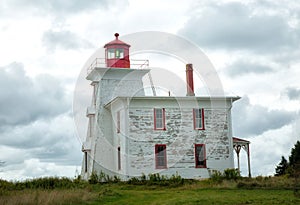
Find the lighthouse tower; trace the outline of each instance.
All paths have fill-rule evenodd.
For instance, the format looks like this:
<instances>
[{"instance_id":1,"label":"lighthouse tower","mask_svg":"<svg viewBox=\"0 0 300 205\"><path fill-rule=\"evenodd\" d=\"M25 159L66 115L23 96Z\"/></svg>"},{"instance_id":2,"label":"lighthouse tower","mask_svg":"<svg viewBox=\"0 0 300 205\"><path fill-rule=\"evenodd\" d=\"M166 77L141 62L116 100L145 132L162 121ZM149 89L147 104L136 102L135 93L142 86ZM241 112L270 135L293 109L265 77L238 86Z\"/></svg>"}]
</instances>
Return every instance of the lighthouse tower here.
<instances>
[{"instance_id":1,"label":"lighthouse tower","mask_svg":"<svg viewBox=\"0 0 300 205\"><path fill-rule=\"evenodd\" d=\"M120 34L116 33L114 40L104 45L105 51L105 57L104 64L97 63L99 58L95 59L94 67L90 69L86 79L91 81L91 84L93 88L93 94L91 106L87 108L86 116L89 118L89 122L86 140L83 144L82 150L84 153L82 168L82 176L84 179L88 179L92 172L100 173L101 171L107 174L113 175L117 174L111 170L116 170L117 159L116 152L117 149L124 146L119 136L113 137L114 133L112 132L118 123L128 117L128 113L122 108L120 108L113 113L105 107L106 104L113 101L116 97L124 97L145 96L142 79L144 75L148 73L150 69L134 69L130 68L130 60L129 51L130 45L118 39ZM114 120L112 116L116 116L116 112L119 118ZM126 135L126 130L121 134ZM118 173L122 175L127 173Z\"/></svg>"}]
</instances>

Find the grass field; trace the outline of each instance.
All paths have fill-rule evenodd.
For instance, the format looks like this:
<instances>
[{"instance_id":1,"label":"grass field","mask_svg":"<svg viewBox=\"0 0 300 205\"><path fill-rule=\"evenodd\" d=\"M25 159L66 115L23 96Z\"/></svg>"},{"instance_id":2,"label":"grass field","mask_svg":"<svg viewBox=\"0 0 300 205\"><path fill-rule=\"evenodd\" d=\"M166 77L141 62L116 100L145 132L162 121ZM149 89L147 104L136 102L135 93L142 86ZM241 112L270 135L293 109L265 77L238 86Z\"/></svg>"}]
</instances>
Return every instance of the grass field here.
<instances>
[{"instance_id":1,"label":"grass field","mask_svg":"<svg viewBox=\"0 0 300 205\"><path fill-rule=\"evenodd\" d=\"M250 204L267 204L265 205L278 204L282 205L285 204L300 204L300 198L296 198L292 190L276 190L254 189L253 190L224 188L202 188L194 185L192 186L188 186L177 188L171 188L151 187L151 189L144 187L135 187L131 186L123 187L111 187L100 191L97 199L94 204L130 204L134 205L143 204L194 204L216 205L221 204L235 205Z\"/></svg>"},{"instance_id":2,"label":"grass field","mask_svg":"<svg viewBox=\"0 0 300 205\"><path fill-rule=\"evenodd\" d=\"M151 184L135 185L121 182L115 183L102 183L90 184L86 182L82 182L74 184L68 182L58 187L56 186L57 180L54 184L50 184L52 188L49 188L49 180L46 188L13 188L7 185L0 185L0 204L92 204L130 204L134 205L147 204L194 204L217 205L221 204L240 205L252 204L267 205L271 204L290 205L295 205L300 204L300 199L299 194L295 194L295 189L291 188L294 182L285 178L273 178L268 178L242 179L237 181L229 180L225 180L220 183L215 183L209 180L185 182L184 184L175 187L156 184Z\"/></svg>"}]
</instances>

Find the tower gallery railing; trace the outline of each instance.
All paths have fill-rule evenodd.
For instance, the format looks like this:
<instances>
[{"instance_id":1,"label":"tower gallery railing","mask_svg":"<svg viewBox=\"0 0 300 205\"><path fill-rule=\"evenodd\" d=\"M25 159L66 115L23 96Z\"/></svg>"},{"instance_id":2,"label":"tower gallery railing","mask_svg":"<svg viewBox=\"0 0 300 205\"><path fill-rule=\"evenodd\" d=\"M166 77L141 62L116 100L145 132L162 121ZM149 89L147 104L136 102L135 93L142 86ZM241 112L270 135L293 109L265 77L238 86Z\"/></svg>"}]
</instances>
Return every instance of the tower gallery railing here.
<instances>
[{"instance_id":1,"label":"tower gallery railing","mask_svg":"<svg viewBox=\"0 0 300 205\"><path fill-rule=\"evenodd\" d=\"M149 60L139 59L130 59L130 68L135 69L145 69L149 67ZM87 74L89 74L94 68L99 67L107 67L106 60L105 58L97 58L88 66L87 70ZM118 59L115 60L118 61Z\"/></svg>"}]
</instances>

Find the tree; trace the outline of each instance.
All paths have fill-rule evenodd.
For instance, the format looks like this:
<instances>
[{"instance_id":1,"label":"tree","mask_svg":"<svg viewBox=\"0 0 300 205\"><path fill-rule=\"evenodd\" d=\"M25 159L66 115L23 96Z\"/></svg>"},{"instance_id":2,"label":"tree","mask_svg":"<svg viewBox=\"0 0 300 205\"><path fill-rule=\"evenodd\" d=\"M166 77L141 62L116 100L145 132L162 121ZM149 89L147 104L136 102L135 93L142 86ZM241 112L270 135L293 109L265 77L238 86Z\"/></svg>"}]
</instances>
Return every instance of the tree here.
<instances>
[{"instance_id":1,"label":"tree","mask_svg":"<svg viewBox=\"0 0 300 205\"><path fill-rule=\"evenodd\" d=\"M291 150L291 154L289 158L289 161L290 165L293 169L298 167L300 164L300 141L296 141L298 142L296 143L294 148Z\"/></svg>"},{"instance_id":2,"label":"tree","mask_svg":"<svg viewBox=\"0 0 300 205\"><path fill-rule=\"evenodd\" d=\"M279 164L278 164L275 170L276 171L275 176L279 176L287 174L287 170L289 166L289 164L287 160L286 160L284 156L283 155Z\"/></svg>"},{"instance_id":3,"label":"tree","mask_svg":"<svg viewBox=\"0 0 300 205\"><path fill-rule=\"evenodd\" d=\"M277 166L275 170L275 176L279 176L287 174L290 176L299 177L300 175L300 141L297 141L294 147L294 148L291 149L291 153L289 157L289 161L287 161L282 155L281 161Z\"/></svg>"}]
</instances>

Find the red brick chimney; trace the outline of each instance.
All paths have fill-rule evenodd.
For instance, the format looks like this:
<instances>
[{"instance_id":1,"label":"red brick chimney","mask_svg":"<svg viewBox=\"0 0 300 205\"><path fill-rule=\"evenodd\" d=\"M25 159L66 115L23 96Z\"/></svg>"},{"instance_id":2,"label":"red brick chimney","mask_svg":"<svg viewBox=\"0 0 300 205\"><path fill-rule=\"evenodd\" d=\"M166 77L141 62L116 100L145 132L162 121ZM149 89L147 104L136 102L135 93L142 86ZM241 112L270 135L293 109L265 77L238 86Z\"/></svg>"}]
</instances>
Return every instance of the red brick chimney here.
<instances>
[{"instance_id":1,"label":"red brick chimney","mask_svg":"<svg viewBox=\"0 0 300 205\"><path fill-rule=\"evenodd\" d=\"M186 78L187 88L187 92L186 96L195 96L194 89L193 74L193 65L191 64L186 64Z\"/></svg>"}]
</instances>

